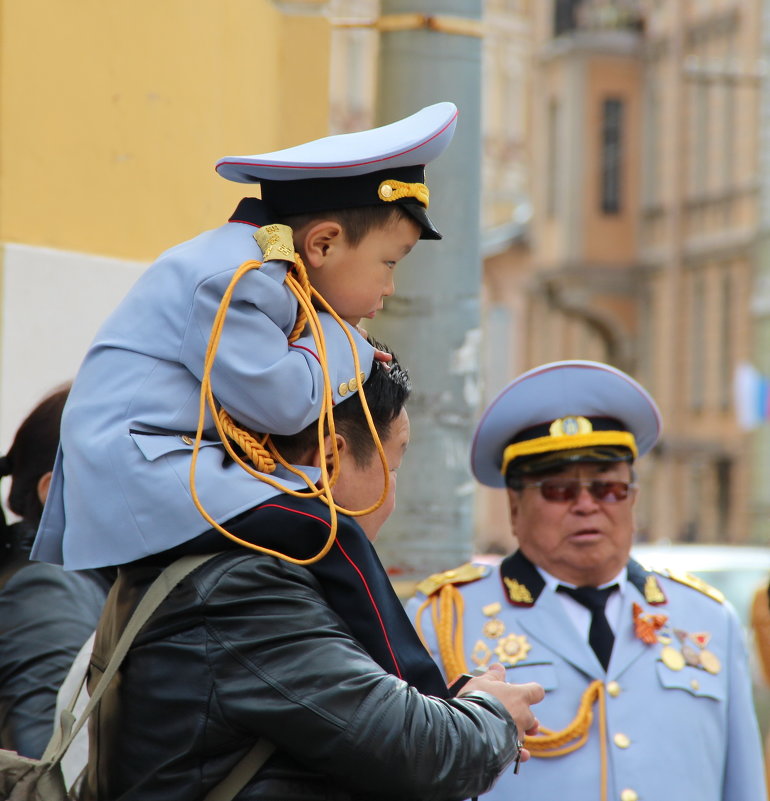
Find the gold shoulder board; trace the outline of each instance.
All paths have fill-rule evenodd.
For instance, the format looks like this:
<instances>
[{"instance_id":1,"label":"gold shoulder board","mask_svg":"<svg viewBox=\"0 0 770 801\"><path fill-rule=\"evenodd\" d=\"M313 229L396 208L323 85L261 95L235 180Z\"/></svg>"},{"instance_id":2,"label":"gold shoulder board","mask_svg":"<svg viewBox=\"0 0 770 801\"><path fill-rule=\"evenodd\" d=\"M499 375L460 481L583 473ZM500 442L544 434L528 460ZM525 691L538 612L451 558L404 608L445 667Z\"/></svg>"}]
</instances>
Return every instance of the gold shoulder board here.
<instances>
[{"instance_id":1,"label":"gold shoulder board","mask_svg":"<svg viewBox=\"0 0 770 801\"><path fill-rule=\"evenodd\" d=\"M662 573L673 580L692 588L708 596L718 603L722 603L726 600L723 593L699 577L689 573L677 573L670 571L662 571Z\"/></svg>"},{"instance_id":2,"label":"gold shoulder board","mask_svg":"<svg viewBox=\"0 0 770 801\"><path fill-rule=\"evenodd\" d=\"M467 563L456 568L444 572L431 575L419 583L416 589L428 597L446 585L451 584L461 584L473 582L489 574L490 570L489 566Z\"/></svg>"}]
</instances>

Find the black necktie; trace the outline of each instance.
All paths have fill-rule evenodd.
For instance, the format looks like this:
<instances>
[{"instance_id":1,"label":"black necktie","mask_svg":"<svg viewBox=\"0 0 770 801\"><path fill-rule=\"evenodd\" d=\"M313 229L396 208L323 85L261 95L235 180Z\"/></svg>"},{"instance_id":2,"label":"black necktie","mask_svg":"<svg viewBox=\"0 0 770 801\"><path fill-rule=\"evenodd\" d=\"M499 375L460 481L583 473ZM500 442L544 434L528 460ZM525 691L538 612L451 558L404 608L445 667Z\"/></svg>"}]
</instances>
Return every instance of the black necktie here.
<instances>
[{"instance_id":1,"label":"black necktie","mask_svg":"<svg viewBox=\"0 0 770 801\"><path fill-rule=\"evenodd\" d=\"M589 642L606 672L614 641L614 635L607 621L605 614L605 608L608 597L618 588L616 584L602 589L587 586L575 588L559 585L558 591L566 593L590 611L592 615L589 633Z\"/></svg>"}]
</instances>

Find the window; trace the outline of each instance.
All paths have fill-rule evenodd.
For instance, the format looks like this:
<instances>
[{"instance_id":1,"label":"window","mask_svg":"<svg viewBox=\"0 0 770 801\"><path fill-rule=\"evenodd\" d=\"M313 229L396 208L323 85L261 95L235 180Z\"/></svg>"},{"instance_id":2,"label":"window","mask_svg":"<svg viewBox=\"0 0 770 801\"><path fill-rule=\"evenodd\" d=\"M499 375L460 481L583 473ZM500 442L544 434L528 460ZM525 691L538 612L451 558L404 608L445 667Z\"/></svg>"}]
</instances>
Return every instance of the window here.
<instances>
[{"instance_id":1,"label":"window","mask_svg":"<svg viewBox=\"0 0 770 801\"><path fill-rule=\"evenodd\" d=\"M553 28L555 37L561 34L575 30L577 26L577 11L583 0L555 0L554 7L554 24Z\"/></svg>"},{"instance_id":2,"label":"window","mask_svg":"<svg viewBox=\"0 0 770 801\"><path fill-rule=\"evenodd\" d=\"M732 393L733 369L732 353L734 340L733 329L732 308L733 296L731 278L728 265L721 277L721 327L719 364L720 380L720 406L723 411L728 411L731 405Z\"/></svg>"},{"instance_id":3,"label":"window","mask_svg":"<svg viewBox=\"0 0 770 801\"><path fill-rule=\"evenodd\" d=\"M622 145L624 101L617 99L607 99L603 103L601 135L601 211L606 214L618 214L621 210L621 191Z\"/></svg>"},{"instance_id":4,"label":"window","mask_svg":"<svg viewBox=\"0 0 770 801\"><path fill-rule=\"evenodd\" d=\"M729 539L729 527L731 511L732 464L730 458L719 458L715 464L715 473L717 497L716 502L717 524L716 538L723 540Z\"/></svg>"},{"instance_id":5,"label":"window","mask_svg":"<svg viewBox=\"0 0 770 801\"><path fill-rule=\"evenodd\" d=\"M560 145L559 140L561 111L559 101L555 99L551 99L548 106L547 135L546 194L546 214L549 219L557 217L558 207L559 180L560 174Z\"/></svg>"},{"instance_id":6,"label":"window","mask_svg":"<svg viewBox=\"0 0 770 801\"><path fill-rule=\"evenodd\" d=\"M658 82L658 70L657 66L649 68L649 74L645 89L645 117L644 140L645 155L643 177L643 194L645 207L653 207L658 203L660 196L659 192L660 174L659 166L660 152L660 139L661 117L660 108L661 100Z\"/></svg>"},{"instance_id":7,"label":"window","mask_svg":"<svg viewBox=\"0 0 770 801\"><path fill-rule=\"evenodd\" d=\"M697 412L702 410L704 406L704 386L706 361L705 320L705 282L702 274L696 271L692 280L692 290L690 314L691 338L691 380L690 389L692 410Z\"/></svg>"}]
</instances>

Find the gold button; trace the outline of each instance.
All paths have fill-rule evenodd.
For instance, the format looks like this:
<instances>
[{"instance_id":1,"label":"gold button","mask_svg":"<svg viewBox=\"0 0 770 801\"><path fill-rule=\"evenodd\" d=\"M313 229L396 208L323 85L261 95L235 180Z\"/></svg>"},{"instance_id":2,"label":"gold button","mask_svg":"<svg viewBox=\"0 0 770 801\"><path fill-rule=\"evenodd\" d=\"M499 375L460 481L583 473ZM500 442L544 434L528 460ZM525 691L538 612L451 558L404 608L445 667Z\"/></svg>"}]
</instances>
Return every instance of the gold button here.
<instances>
[{"instance_id":1,"label":"gold button","mask_svg":"<svg viewBox=\"0 0 770 801\"><path fill-rule=\"evenodd\" d=\"M346 382L342 382L338 387L338 391L339 395L343 397L349 393L348 385Z\"/></svg>"},{"instance_id":2,"label":"gold button","mask_svg":"<svg viewBox=\"0 0 770 801\"><path fill-rule=\"evenodd\" d=\"M455 570L450 570L445 573L445 577L449 579L453 578L457 575Z\"/></svg>"},{"instance_id":3,"label":"gold button","mask_svg":"<svg viewBox=\"0 0 770 801\"><path fill-rule=\"evenodd\" d=\"M393 187L387 183L383 183L380 188L380 193L381 197L386 198L391 197L393 193Z\"/></svg>"},{"instance_id":4,"label":"gold button","mask_svg":"<svg viewBox=\"0 0 770 801\"><path fill-rule=\"evenodd\" d=\"M352 392L356 391L358 387L358 383L356 378L352 378L348 383L348 389Z\"/></svg>"},{"instance_id":5,"label":"gold button","mask_svg":"<svg viewBox=\"0 0 770 801\"><path fill-rule=\"evenodd\" d=\"M620 798L621 801L638 801L639 796L635 791L629 788L625 788L621 793Z\"/></svg>"},{"instance_id":6,"label":"gold button","mask_svg":"<svg viewBox=\"0 0 770 801\"><path fill-rule=\"evenodd\" d=\"M610 681L607 686L607 691L611 697L618 697L621 692L621 688L618 682L614 681Z\"/></svg>"},{"instance_id":7,"label":"gold button","mask_svg":"<svg viewBox=\"0 0 770 801\"><path fill-rule=\"evenodd\" d=\"M698 680L696 679L692 679L690 683L693 690L698 691L700 688L700 684Z\"/></svg>"},{"instance_id":8,"label":"gold button","mask_svg":"<svg viewBox=\"0 0 770 801\"><path fill-rule=\"evenodd\" d=\"M361 384L365 383L366 377L365 373L363 372L362 371L359 375L359 380L360 384Z\"/></svg>"},{"instance_id":9,"label":"gold button","mask_svg":"<svg viewBox=\"0 0 770 801\"><path fill-rule=\"evenodd\" d=\"M622 733L618 733L614 735L613 740L616 746L620 748L624 749L629 747L631 743L630 738L626 735Z\"/></svg>"},{"instance_id":10,"label":"gold button","mask_svg":"<svg viewBox=\"0 0 770 801\"><path fill-rule=\"evenodd\" d=\"M181 438L184 444L188 445L192 445L194 440L187 435L182 435Z\"/></svg>"}]
</instances>

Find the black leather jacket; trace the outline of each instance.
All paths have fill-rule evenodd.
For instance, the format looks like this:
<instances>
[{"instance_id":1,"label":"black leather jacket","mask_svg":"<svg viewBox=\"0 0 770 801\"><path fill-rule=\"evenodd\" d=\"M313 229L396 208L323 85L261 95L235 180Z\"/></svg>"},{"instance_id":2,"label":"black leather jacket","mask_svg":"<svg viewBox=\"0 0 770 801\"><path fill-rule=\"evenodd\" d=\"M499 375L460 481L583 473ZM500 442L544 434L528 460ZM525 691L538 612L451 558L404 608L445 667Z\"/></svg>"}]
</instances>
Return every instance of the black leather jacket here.
<instances>
[{"instance_id":1,"label":"black leather jacket","mask_svg":"<svg viewBox=\"0 0 770 801\"><path fill-rule=\"evenodd\" d=\"M239 801L386 799L433 801L467 798L485 791L515 756L516 726L495 698L481 693L450 700L424 695L374 662L327 602L320 582L307 568L241 549L220 554L186 578L172 593L137 638L123 666L118 685L104 697L97 718L91 720L92 749L85 798L110 801L196 801L218 782L261 735L277 745L276 753L238 796ZM136 565L122 572L107 603L111 612L100 627L92 663L91 688L130 612L158 570L158 566Z\"/></svg>"}]
</instances>

